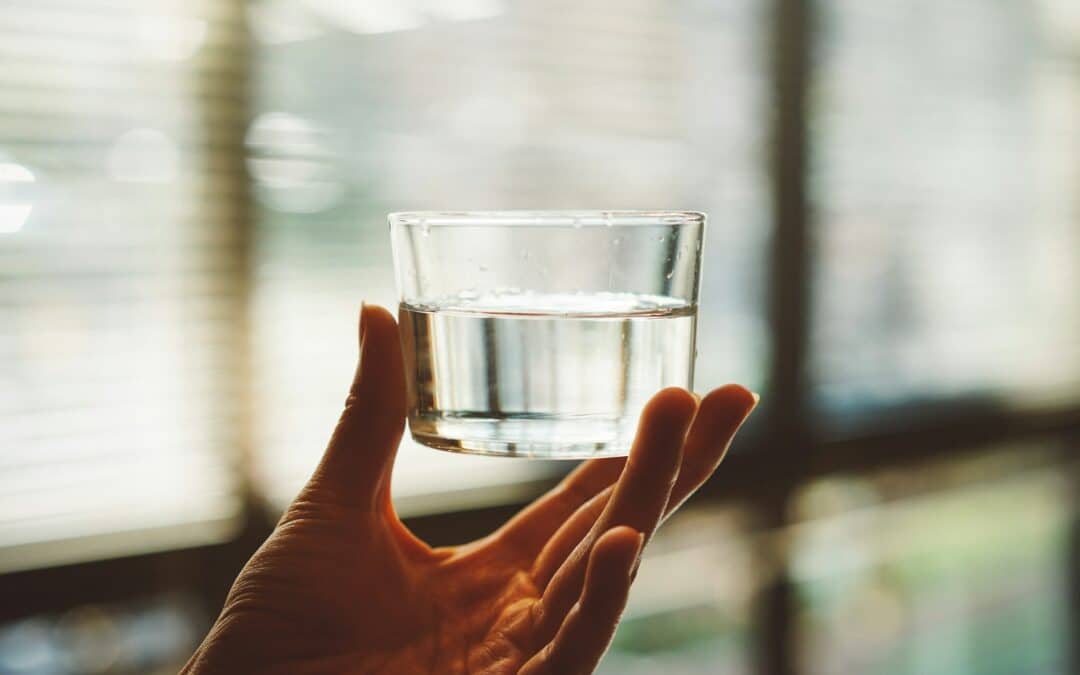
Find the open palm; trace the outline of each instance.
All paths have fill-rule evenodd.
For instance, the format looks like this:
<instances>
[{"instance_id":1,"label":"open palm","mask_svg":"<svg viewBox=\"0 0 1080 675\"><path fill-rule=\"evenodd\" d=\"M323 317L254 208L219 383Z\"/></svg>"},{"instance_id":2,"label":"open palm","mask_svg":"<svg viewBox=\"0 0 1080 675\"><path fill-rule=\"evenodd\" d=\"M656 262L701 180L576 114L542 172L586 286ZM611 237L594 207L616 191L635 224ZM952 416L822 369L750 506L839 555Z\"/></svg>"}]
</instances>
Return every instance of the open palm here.
<instances>
[{"instance_id":1,"label":"open palm","mask_svg":"<svg viewBox=\"0 0 1080 675\"><path fill-rule=\"evenodd\" d=\"M404 370L397 326L389 312L370 306L361 311L361 358L346 406L321 463L271 535L241 571L212 630L186 666L184 673L411 673L568 674L592 672L608 646L625 603L643 544L661 522L712 474L735 433L756 402L753 394L732 384L699 399L682 389L664 389L646 405L629 459L596 459L583 463L560 484L490 536L464 546L432 549L410 533L394 513L389 493L390 477L407 410Z\"/></svg>"}]
</instances>

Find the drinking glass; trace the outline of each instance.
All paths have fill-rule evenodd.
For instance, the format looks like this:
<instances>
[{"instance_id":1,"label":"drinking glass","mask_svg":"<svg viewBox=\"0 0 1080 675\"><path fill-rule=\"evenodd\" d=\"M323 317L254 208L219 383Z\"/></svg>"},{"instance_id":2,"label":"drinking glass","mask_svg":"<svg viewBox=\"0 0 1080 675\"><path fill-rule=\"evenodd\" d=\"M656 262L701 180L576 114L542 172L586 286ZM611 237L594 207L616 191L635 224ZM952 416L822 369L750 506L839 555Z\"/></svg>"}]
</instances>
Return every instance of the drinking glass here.
<instances>
[{"instance_id":1,"label":"drinking glass","mask_svg":"<svg viewBox=\"0 0 1080 675\"><path fill-rule=\"evenodd\" d=\"M430 447L463 453L557 459L626 455L642 409L652 395L666 386L692 387L701 254L705 214L685 211L495 211L489 212L406 212L389 214L409 396L409 425L414 439Z\"/></svg>"}]
</instances>

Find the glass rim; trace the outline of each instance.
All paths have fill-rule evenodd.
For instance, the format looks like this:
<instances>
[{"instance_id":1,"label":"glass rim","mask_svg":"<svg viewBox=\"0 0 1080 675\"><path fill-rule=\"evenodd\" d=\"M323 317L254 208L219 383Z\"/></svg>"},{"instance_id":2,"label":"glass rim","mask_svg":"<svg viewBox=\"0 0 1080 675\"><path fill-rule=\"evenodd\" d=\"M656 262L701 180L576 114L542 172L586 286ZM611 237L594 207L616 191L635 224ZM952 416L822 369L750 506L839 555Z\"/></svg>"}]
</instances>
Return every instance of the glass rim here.
<instances>
[{"instance_id":1,"label":"glass rim","mask_svg":"<svg viewBox=\"0 0 1080 675\"><path fill-rule=\"evenodd\" d=\"M424 227L560 226L593 227L632 227L661 225L676 226L703 224L707 218L704 212L680 210L485 210L481 211L405 211L388 213L389 226Z\"/></svg>"}]
</instances>

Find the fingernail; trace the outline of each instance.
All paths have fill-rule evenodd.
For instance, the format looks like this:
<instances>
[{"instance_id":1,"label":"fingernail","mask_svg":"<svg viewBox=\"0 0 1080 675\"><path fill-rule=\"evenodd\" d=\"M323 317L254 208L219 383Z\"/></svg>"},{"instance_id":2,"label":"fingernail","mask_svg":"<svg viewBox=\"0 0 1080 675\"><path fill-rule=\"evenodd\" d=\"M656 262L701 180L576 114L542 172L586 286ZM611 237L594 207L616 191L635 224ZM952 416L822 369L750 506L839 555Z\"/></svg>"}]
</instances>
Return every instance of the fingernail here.
<instances>
[{"instance_id":1,"label":"fingernail","mask_svg":"<svg viewBox=\"0 0 1080 675\"><path fill-rule=\"evenodd\" d=\"M635 553L633 557L633 561L628 572L628 575L631 580L635 578L641 563L641 558L643 550L645 537L644 533L638 533Z\"/></svg>"},{"instance_id":2,"label":"fingernail","mask_svg":"<svg viewBox=\"0 0 1080 675\"><path fill-rule=\"evenodd\" d=\"M745 412L740 426L745 423L757 407L760 402L761 397L758 393L754 392L750 392L752 397L752 404Z\"/></svg>"}]
</instances>

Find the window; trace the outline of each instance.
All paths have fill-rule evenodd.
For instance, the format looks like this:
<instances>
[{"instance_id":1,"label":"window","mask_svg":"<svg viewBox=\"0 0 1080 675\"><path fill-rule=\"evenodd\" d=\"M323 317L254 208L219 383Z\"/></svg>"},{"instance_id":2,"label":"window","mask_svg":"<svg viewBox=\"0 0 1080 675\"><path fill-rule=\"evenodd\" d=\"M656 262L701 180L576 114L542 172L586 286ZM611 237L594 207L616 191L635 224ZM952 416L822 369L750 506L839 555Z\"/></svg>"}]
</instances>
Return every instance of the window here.
<instances>
[{"instance_id":1,"label":"window","mask_svg":"<svg viewBox=\"0 0 1080 675\"><path fill-rule=\"evenodd\" d=\"M831 0L821 3L818 69L814 75L812 118L816 262L811 366L817 403L839 414L891 404L972 397L994 397L1027 404L1056 405L1074 399L1080 386L1080 305L1074 299L1080 284L1080 210L1075 186L1080 183L1080 84L1075 71L1080 32L1072 2L874 2Z\"/></svg>"},{"instance_id":2,"label":"window","mask_svg":"<svg viewBox=\"0 0 1080 675\"><path fill-rule=\"evenodd\" d=\"M239 511L231 455L235 440L228 346L236 330L230 322L238 299L230 260L236 181L228 133L243 111L235 86L235 17L225 3L103 0L4 1L0 5L0 296L0 568L9 569L214 541L229 536Z\"/></svg>"},{"instance_id":3,"label":"window","mask_svg":"<svg viewBox=\"0 0 1080 675\"><path fill-rule=\"evenodd\" d=\"M176 673L181 669L200 641L210 619L201 612L196 598L183 595L164 595L118 605L76 607L59 614L32 617L0 628L0 672L12 675L70 675L86 673L115 673L119 674Z\"/></svg>"},{"instance_id":4,"label":"window","mask_svg":"<svg viewBox=\"0 0 1080 675\"><path fill-rule=\"evenodd\" d=\"M661 671L690 675L720 674L731 675L753 672L752 604L766 577L752 538L748 536L746 514L732 509L704 508L677 513L657 534L645 556L620 628L598 672L602 675L644 675Z\"/></svg>"},{"instance_id":5,"label":"window","mask_svg":"<svg viewBox=\"0 0 1080 675\"><path fill-rule=\"evenodd\" d=\"M1046 448L1035 446L995 450L975 461L926 468L916 480L912 474L826 480L807 486L797 501L798 516L807 520L792 527L792 566L799 593L800 660L808 673L908 673L1067 672L1068 632L1067 582L1071 487L1060 471L1045 468Z\"/></svg>"},{"instance_id":6,"label":"window","mask_svg":"<svg viewBox=\"0 0 1080 675\"><path fill-rule=\"evenodd\" d=\"M0 672L77 672L170 667L190 650L235 574L312 469L336 421L353 371L359 302L395 305L385 214L403 209L687 208L708 211L696 389L738 380L763 393L764 404L714 480L656 539L602 673L897 673L1076 672L1078 543L1080 396L1080 14L1076 0L771 0L0 0L0 598ZM433 544L455 543L495 529L566 464L451 456L405 441L395 478L394 495L410 526Z\"/></svg>"}]
</instances>

